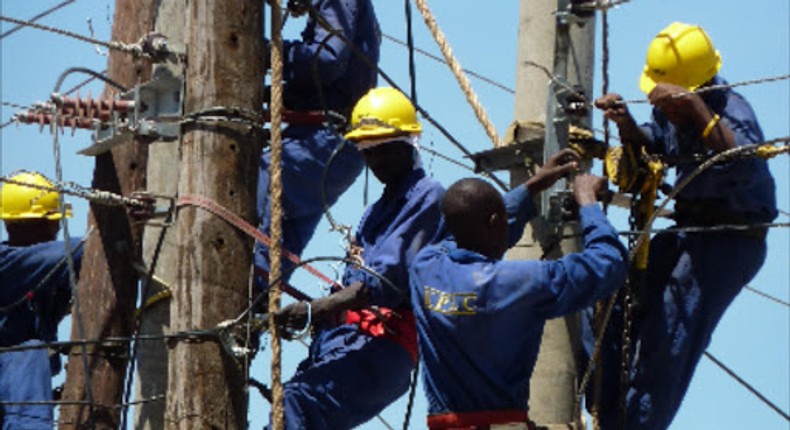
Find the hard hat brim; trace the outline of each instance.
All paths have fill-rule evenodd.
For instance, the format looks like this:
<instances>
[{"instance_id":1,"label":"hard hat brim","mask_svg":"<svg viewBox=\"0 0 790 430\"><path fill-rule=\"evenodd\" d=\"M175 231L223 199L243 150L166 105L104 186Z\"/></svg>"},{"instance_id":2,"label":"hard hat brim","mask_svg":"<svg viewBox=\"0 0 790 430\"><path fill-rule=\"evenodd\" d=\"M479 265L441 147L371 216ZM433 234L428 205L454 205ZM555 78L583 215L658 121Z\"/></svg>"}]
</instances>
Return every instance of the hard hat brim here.
<instances>
[{"instance_id":1,"label":"hard hat brim","mask_svg":"<svg viewBox=\"0 0 790 430\"><path fill-rule=\"evenodd\" d=\"M658 83L648 75L648 70L644 70L640 77L639 83L639 87L645 94L649 94L653 90Z\"/></svg>"}]
</instances>

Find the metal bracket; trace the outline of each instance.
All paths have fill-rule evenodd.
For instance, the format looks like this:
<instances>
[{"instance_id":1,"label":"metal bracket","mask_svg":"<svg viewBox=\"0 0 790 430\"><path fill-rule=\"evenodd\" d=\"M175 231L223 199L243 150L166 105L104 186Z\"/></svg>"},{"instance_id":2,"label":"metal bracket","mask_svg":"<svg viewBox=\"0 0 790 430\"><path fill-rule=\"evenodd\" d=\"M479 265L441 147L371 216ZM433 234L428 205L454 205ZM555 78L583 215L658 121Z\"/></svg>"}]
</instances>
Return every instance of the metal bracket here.
<instances>
[{"instance_id":1,"label":"metal bracket","mask_svg":"<svg viewBox=\"0 0 790 430\"><path fill-rule=\"evenodd\" d=\"M182 114L182 98L184 86L184 82L182 78L174 76L164 68L159 68L152 79L119 96L120 100L133 100L135 108L133 112L113 112L111 119L107 125L98 129L94 132L92 145L79 151L81 155L96 156L108 151L118 145L129 142L136 137L145 136L157 140L174 140L178 138L180 131L179 120Z\"/></svg>"}]
</instances>

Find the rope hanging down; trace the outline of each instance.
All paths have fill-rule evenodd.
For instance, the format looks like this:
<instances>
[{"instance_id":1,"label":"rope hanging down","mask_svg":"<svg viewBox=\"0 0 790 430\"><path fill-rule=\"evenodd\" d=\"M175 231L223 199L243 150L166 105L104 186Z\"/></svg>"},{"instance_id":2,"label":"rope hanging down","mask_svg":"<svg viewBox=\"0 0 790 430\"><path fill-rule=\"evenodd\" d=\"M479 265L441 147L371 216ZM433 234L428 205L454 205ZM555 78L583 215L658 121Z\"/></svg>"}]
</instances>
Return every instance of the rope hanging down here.
<instances>
[{"instance_id":1,"label":"rope hanging down","mask_svg":"<svg viewBox=\"0 0 790 430\"><path fill-rule=\"evenodd\" d=\"M272 408L272 429L282 430L285 424L284 409L284 392L281 377L282 358L281 341L278 328L275 322L275 315L280 308L281 282L274 283L270 281L281 278L282 209L282 132L281 134L283 103L283 66L282 9L280 0L273 0L271 4L271 24L272 28L271 49L271 129L270 146L271 162L270 166L271 242L269 249L270 266L269 281L270 285L269 292L268 315L271 338L272 355L271 366Z\"/></svg>"},{"instance_id":2,"label":"rope hanging down","mask_svg":"<svg viewBox=\"0 0 790 430\"><path fill-rule=\"evenodd\" d=\"M468 101L472 107L478 119L484 128L486 133L495 147L500 147L504 145L491 121L473 89L460 64L453 54L451 49L432 14L425 0L415 0L416 4L433 36L463 91Z\"/></svg>"}]
</instances>

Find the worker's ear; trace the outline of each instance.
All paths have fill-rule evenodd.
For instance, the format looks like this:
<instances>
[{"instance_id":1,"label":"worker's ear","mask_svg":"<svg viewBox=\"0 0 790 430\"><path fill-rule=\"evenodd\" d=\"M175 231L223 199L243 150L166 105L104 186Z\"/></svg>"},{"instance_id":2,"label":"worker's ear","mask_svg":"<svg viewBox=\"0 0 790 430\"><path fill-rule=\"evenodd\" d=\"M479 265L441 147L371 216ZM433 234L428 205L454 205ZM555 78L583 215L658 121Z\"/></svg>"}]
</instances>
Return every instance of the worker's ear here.
<instances>
[{"instance_id":1,"label":"worker's ear","mask_svg":"<svg viewBox=\"0 0 790 430\"><path fill-rule=\"evenodd\" d=\"M489 229L494 229L501 220L500 221L501 215L497 213L493 213L489 216L486 227Z\"/></svg>"}]
</instances>

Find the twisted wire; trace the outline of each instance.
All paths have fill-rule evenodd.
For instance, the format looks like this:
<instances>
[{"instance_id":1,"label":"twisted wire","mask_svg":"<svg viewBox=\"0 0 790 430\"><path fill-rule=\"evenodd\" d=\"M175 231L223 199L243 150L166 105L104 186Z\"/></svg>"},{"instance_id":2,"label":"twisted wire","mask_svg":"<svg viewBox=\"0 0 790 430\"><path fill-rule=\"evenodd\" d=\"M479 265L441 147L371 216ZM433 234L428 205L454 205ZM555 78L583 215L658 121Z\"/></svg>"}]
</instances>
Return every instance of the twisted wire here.
<instances>
[{"instance_id":1,"label":"twisted wire","mask_svg":"<svg viewBox=\"0 0 790 430\"><path fill-rule=\"evenodd\" d=\"M64 7L70 4L75 2L77 0L66 0L36 15L28 20L30 22L34 22ZM22 24L20 24L15 27L1 34L0 35L0 40L16 32L25 27L26 26Z\"/></svg>"},{"instance_id":2,"label":"twisted wire","mask_svg":"<svg viewBox=\"0 0 790 430\"><path fill-rule=\"evenodd\" d=\"M68 37L81 41L101 46L106 48L123 52L139 57L146 56L141 46L138 43L130 44L114 41L108 42L89 37L65 30L45 25L35 23L31 21L18 19L0 15L0 21L4 21L60 35Z\"/></svg>"}]
</instances>

